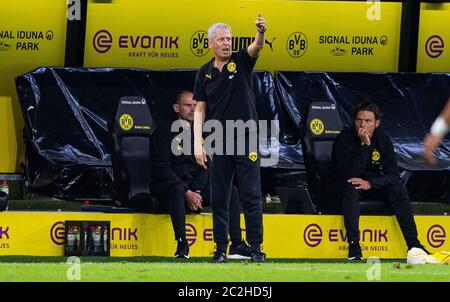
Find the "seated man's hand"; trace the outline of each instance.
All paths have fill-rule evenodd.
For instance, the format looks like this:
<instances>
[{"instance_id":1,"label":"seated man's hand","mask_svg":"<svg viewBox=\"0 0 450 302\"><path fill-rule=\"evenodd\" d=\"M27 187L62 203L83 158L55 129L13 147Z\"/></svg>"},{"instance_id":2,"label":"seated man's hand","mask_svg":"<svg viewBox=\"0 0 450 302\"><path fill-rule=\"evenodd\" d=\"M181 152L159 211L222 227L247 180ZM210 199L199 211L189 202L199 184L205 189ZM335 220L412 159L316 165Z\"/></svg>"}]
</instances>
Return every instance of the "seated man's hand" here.
<instances>
[{"instance_id":1,"label":"seated man's hand","mask_svg":"<svg viewBox=\"0 0 450 302\"><path fill-rule=\"evenodd\" d=\"M371 136L368 130L362 127L358 129L358 136L362 143L367 144L365 145L370 145L371 141Z\"/></svg>"},{"instance_id":2,"label":"seated man's hand","mask_svg":"<svg viewBox=\"0 0 450 302\"><path fill-rule=\"evenodd\" d=\"M190 210L195 211L202 209L202 197L199 193L188 190L185 195L187 205Z\"/></svg>"},{"instance_id":3,"label":"seated man's hand","mask_svg":"<svg viewBox=\"0 0 450 302\"><path fill-rule=\"evenodd\" d=\"M195 202L195 204L198 210L199 210L203 209L202 205L203 201L202 195L200 193L194 192L195 196L194 200Z\"/></svg>"},{"instance_id":4,"label":"seated man's hand","mask_svg":"<svg viewBox=\"0 0 450 302\"><path fill-rule=\"evenodd\" d=\"M369 181L359 178L352 178L348 180L347 181L347 182L353 184L351 185L355 185L355 189L358 190L367 190L371 189L371 185Z\"/></svg>"}]
</instances>

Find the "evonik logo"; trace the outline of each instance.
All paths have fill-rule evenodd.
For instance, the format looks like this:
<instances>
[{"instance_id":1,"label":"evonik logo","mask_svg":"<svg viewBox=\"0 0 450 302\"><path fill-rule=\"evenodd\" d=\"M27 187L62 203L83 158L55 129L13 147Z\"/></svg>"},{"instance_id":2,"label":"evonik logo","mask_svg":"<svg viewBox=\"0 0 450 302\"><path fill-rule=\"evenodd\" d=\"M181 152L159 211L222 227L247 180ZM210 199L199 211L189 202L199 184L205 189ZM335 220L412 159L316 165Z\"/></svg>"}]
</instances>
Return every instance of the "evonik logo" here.
<instances>
[{"instance_id":1,"label":"evonik logo","mask_svg":"<svg viewBox=\"0 0 450 302\"><path fill-rule=\"evenodd\" d=\"M435 224L430 227L427 232L427 240L430 246L434 248L438 248L442 246L445 242L446 238L446 232L444 228L440 225L439 224Z\"/></svg>"},{"instance_id":2,"label":"evonik logo","mask_svg":"<svg viewBox=\"0 0 450 302\"><path fill-rule=\"evenodd\" d=\"M185 224L186 228L186 238L189 246L193 246L197 240L198 233L196 228L193 224L187 223ZM204 242L213 241L213 229L211 228L205 228L203 232L203 236L202 237ZM241 229L241 231L245 233L247 229Z\"/></svg>"},{"instance_id":3,"label":"evonik logo","mask_svg":"<svg viewBox=\"0 0 450 302\"><path fill-rule=\"evenodd\" d=\"M311 247L315 247L319 245L322 241L323 234L322 230L320 226L316 224L310 224L305 228L304 233L304 240L307 245Z\"/></svg>"},{"instance_id":4,"label":"evonik logo","mask_svg":"<svg viewBox=\"0 0 450 302\"><path fill-rule=\"evenodd\" d=\"M64 222L60 221L56 221L51 227L50 230L50 239L57 245L63 245L65 240L65 235L64 237L65 231L65 227Z\"/></svg>"},{"instance_id":5,"label":"evonik logo","mask_svg":"<svg viewBox=\"0 0 450 302\"><path fill-rule=\"evenodd\" d=\"M165 36L157 35L153 36L147 35L120 35L117 40L117 47L124 49L141 49L145 50L152 49L178 49L179 47L178 43L179 37L177 36ZM93 39L93 46L95 50L99 53L105 53L109 51L115 42L114 38L110 31L103 29L96 32Z\"/></svg>"},{"instance_id":6,"label":"evonik logo","mask_svg":"<svg viewBox=\"0 0 450 302\"><path fill-rule=\"evenodd\" d=\"M347 242L347 235L344 229L329 229L328 231L324 232L321 227L317 224L310 224L305 227L303 234L304 241L308 246L312 247L316 247L321 244L322 241L326 239L330 242ZM362 242L388 242L387 234L388 230L386 229L364 229L360 231L360 237ZM326 232L329 235L325 235Z\"/></svg>"},{"instance_id":7,"label":"evonik logo","mask_svg":"<svg viewBox=\"0 0 450 302\"><path fill-rule=\"evenodd\" d=\"M110 32L106 30L100 30L94 35L93 42L93 46L95 50L99 53L105 53L110 50L112 46L113 40L112 36Z\"/></svg>"},{"instance_id":8,"label":"evonik logo","mask_svg":"<svg viewBox=\"0 0 450 302\"><path fill-rule=\"evenodd\" d=\"M425 51L426 53L429 57L434 59L439 57L444 51L444 41L442 37L438 35L432 35L426 40L425 45Z\"/></svg>"}]
</instances>

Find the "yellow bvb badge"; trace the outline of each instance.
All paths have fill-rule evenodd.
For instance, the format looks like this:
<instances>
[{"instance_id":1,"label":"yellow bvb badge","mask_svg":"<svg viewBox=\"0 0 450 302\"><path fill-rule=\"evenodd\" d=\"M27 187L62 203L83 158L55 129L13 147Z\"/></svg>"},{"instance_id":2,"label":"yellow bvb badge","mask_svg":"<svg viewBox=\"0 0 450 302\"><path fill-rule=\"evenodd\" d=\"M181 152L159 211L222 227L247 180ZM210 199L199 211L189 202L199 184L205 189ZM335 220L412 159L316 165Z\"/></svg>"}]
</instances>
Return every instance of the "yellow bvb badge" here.
<instances>
[{"instance_id":1,"label":"yellow bvb badge","mask_svg":"<svg viewBox=\"0 0 450 302\"><path fill-rule=\"evenodd\" d=\"M376 150L374 150L372 154L372 159L373 161L377 161L379 160L381 156L380 153Z\"/></svg>"},{"instance_id":2,"label":"yellow bvb badge","mask_svg":"<svg viewBox=\"0 0 450 302\"><path fill-rule=\"evenodd\" d=\"M258 156L256 152L250 152L249 155L249 159L254 162L258 159Z\"/></svg>"},{"instance_id":3,"label":"yellow bvb badge","mask_svg":"<svg viewBox=\"0 0 450 302\"><path fill-rule=\"evenodd\" d=\"M122 114L119 119L119 124L120 126L123 130L128 131L132 129L134 124L133 118L128 114Z\"/></svg>"},{"instance_id":4,"label":"yellow bvb badge","mask_svg":"<svg viewBox=\"0 0 450 302\"><path fill-rule=\"evenodd\" d=\"M310 123L310 128L313 134L316 135L321 135L324 131L324 126L323 122L319 119L312 119Z\"/></svg>"},{"instance_id":5,"label":"yellow bvb badge","mask_svg":"<svg viewBox=\"0 0 450 302\"><path fill-rule=\"evenodd\" d=\"M231 73L235 72L236 68L236 64L233 62L229 62L227 66L227 70Z\"/></svg>"}]
</instances>

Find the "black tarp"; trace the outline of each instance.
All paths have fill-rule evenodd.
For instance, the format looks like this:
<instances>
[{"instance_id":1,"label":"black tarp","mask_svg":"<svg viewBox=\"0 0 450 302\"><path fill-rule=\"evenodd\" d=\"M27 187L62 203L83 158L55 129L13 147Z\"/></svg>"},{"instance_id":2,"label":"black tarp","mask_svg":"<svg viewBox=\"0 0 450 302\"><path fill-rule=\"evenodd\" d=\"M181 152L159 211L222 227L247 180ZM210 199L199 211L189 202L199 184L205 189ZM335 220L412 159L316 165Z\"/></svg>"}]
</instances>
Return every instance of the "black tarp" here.
<instances>
[{"instance_id":1,"label":"black tarp","mask_svg":"<svg viewBox=\"0 0 450 302\"><path fill-rule=\"evenodd\" d=\"M260 122L266 121L268 126L267 132L265 136L268 139L266 143L261 144L260 149L263 158L271 156L278 157L278 161L276 165L272 165L272 168L286 169L291 170L304 170L303 157L301 147L298 138L294 138L293 130L294 126L278 97L272 75L267 72L254 72L254 88L257 113ZM277 121L276 138L271 135L270 121Z\"/></svg>"},{"instance_id":2,"label":"black tarp","mask_svg":"<svg viewBox=\"0 0 450 302\"><path fill-rule=\"evenodd\" d=\"M27 181L31 189L40 193L64 199L112 199L112 174L107 124L114 116L119 97L138 95L147 99L152 115L157 123L175 118L171 105L177 94L182 90L192 90L197 70L154 71L139 69L105 68L97 69L67 68L46 68L42 67L17 78L16 83L25 123L24 135L26 155L24 168ZM254 86L258 115L261 120L279 120L279 140L270 140L261 148L262 158L278 152L279 161L275 167L262 169L262 190L272 192L275 185L296 186L306 183L298 127L309 101L320 99L334 100L339 106L339 112L346 126L352 123L351 109L357 102L371 100L379 104L385 114L382 125L393 139L400 166L423 176L419 179L411 178L413 185L411 191L427 198L426 188L433 186L435 195L448 195L450 152L450 144L447 138L439 149L439 163L435 166L425 165L421 157L421 143L433 120L438 115L450 93L450 75L444 74L334 73L302 72L277 72L275 81L268 72L254 72ZM433 176L427 175L430 170Z\"/></svg>"},{"instance_id":3,"label":"black tarp","mask_svg":"<svg viewBox=\"0 0 450 302\"><path fill-rule=\"evenodd\" d=\"M371 101L377 104L384 113L381 126L392 139L400 167L406 170L414 171L433 170L450 170L450 141L446 138L438 149L438 161L436 165L427 165L422 158L422 142L432 123L439 114L450 95L450 74L383 73L291 72L277 72L275 78L276 84L280 97L294 124L299 126L311 101L318 100L327 100L335 102L342 120L345 126L353 125L353 109L357 103Z\"/></svg>"},{"instance_id":4,"label":"black tarp","mask_svg":"<svg viewBox=\"0 0 450 302\"><path fill-rule=\"evenodd\" d=\"M107 122L112 120L121 96L142 96L146 98L155 121L159 123L176 118L171 105L177 94L182 90L192 90L197 70L154 71L138 69L104 68L96 69L74 68L48 68L42 67L17 78L16 84L25 123L24 135L26 158L24 169L27 183L32 190L61 199L112 199L112 175L108 129ZM290 134L283 133L284 129L292 128L285 112L279 110L280 104L275 90L273 78L269 72L254 72L254 87L256 96L258 113L261 119L274 120L281 120L280 127L283 140L292 145L280 144L278 140L268 140L260 152L267 157L276 152L280 159L275 168L304 170L300 146L290 139ZM283 120L287 121L288 125L283 124Z\"/></svg>"}]
</instances>

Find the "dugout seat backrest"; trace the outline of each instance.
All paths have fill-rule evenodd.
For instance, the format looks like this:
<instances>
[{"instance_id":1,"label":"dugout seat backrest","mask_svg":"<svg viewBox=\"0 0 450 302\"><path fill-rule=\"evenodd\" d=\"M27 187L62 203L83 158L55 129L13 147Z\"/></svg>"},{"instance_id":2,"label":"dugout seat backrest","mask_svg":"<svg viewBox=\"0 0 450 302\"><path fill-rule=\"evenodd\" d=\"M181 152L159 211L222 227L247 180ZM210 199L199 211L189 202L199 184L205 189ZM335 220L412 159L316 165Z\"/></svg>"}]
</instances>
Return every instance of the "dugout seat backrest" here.
<instances>
[{"instance_id":1,"label":"dugout seat backrest","mask_svg":"<svg viewBox=\"0 0 450 302\"><path fill-rule=\"evenodd\" d=\"M313 198L316 204L320 203L322 197L323 185L322 181L328 171L331 159L331 153L334 140L342 130L343 124L341 119L338 113L336 105L332 102L319 100L320 101L313 101L309 104L307 114L303 124L300 127L303 152L310 190Z\"/></svg>"},{"instance_id":2,"label":"dugout seat backrest","mask_svg":"<svg viewBox=\"0 0 450 302\"><path fill-rule=\"evenodd\" d=\"M151 163L150 150L151 136L155 129L155 125L150 112L149 107L145 98L137 96L125 96L120 98L119 103L114 120L111 127L113 149L112 154L112 158L114 182L114 197L123 205L133 208L141 208L135 204L140 204L151 200L150 191Z\"/></svg>"}]
</instances>

